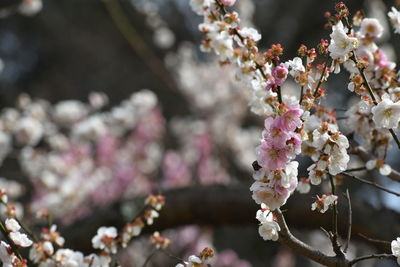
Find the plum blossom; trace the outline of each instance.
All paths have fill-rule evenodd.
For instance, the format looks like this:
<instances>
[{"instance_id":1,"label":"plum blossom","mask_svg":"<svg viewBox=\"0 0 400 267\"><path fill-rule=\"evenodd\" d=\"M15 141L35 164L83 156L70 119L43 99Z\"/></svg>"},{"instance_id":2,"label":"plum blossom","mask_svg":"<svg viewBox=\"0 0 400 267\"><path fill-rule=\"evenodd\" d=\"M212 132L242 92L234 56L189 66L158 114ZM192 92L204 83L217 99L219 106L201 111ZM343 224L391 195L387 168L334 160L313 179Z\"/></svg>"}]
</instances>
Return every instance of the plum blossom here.
<instances>
[{"instance_id":1,"label":"plum blossom","mask_svg":"<svg viewBox=\"0 0 400 267\"><path fill-rule=\"evenodd\" d=\"M305 68L303 64L302 60L300 57L296 57L292 59L294 60L289 60L287 63L289 67L290 71L289 72L292 77L295 78L299 76L301 72L305 72Z\"/></svg>"},{"instance_id":2,"label":"plum blossom","mask_svg":"<svg viewBox=\"0 0 400 267\"><path fill-rule=\"evenodd\" d=\"M74 251L70 249L58 249L56 253L55 252L54 260L61 266L85 266L84 263L84 257L82 253L78 251Z\"/></svg>"},{"instance_id":3,"label":"plum blossom","mask_svg":"<svg viewBox=\"0 0 400 267\"><path fill-rule=\"evenodd\" d=\"M22 247L29 247L34 243L26 236L28 235L18 232L10 232L9 235L11 239L14 243L16 245Z\"/></svg>"},{"instance_id":4,"label":"plum blossom","mask_svg":"<svg viewBox=\"0 0 400 267\"><path fill-rule=\"evenodd\" d=\"M79 101L71 100L66 100L60 102L54 106L53 112L53 116L54 120L62 126L66 127L70 127L71 126L75 123L81 120L86 116L88 112L87 108L84 104Z\"/></svg>"},{"instance_id":5,"label":"plum blossom","mask_svg":"<svg viewBox=\"0 0 400 267\"><path fill-rule=\"evenodd\" d=\"M400 103L396 102L396 103L393 102L388 94L384 94L382 97L382 101L378 103L379 104L375 106L371 109L373 116L373 120L377 127L389 129L393 129L398 127L398 124L400 120Z\"/></svg>"},{"instance_id":6,"label":"plum blossom","mask_svg":"<svg viewBox=\"0 0 400 267\"><path fill-rule=\"evenodd\" d=\"M21 228L21 227L17 221L13 218L7 218L5 222L5 224L7 231L12 232L18 232Z\"/></svg>"},{"instance_id":7,"label":"plum blossom","mask_svg":"<svg viewBox=\"0 0 400 267\"><path fill-rule=\"evenodd\" d=\"M92 244L93 248L98 249L105 250L106 252L110 252L114 254L116 253L117 249L115 238L117 237L117 229L114 227L100 227L97 232L97 235L92 238Z\"/></svg>"},{"instance_id":8,"label":"plum blossom","mask_svg":"<svg viewBox=\"0 0 400 267\"><path fill-rule=\"evenodd\" d=\"M372 39L381 37L383 32L383 28L379 21L377 19L373 18L364 18L361 23L360 33L363 37L372 38Z\"/></svg>"},{"instance_id":9,"label":"plum blossom","mask_svg":"<svg viewBox=\"0 0 400 267\"><path fill-rule=\"evenodd\" d=\"M317 200L313 203L311 209L319 211L321 213L325 213L330 206L335 204L337 201L338 197L335 195L329 194L331 195L327 195L323 194L321 198L318 196L317 195Z\"/></svg>"},{"instance_id":10,"label":"plum blossom","mask_svg":"<svg viewBox=\"0 0 400 267\"><path fill-rule=\"evenodd\" d=\"M213 0L190 0L190 4L193 11L197 13L199 15L203 15L208 8L210 7L211 3L213 3Z\"/></svg>"},{"instance_id":11,"label":"plum blossom","mask_svg":"<svg viewBox=\"0 0 400 267\"><path fill-rule=\"evenodd\" d=\"M3 264L2 266L5 267L13 267L14 265L13 263L18 259L12 251L11 247L6 242L2 241L1 240L0 247L0 259Z\"/></svg>"},{"instance_id":12,"label":"plum blossom","mask_svg":"<svg viewBox=\"0 0 400 267\"><path fill-rule=\"evenodd\" d=\"M288 72L288 68L286 64L283 63L273 68L272 72L272 76L267 82L266 86L266 90L269 90L276 91L278 86L282 86L282 85L285 81L287 78Z\"/></svg>"},{"instance_id":13,"label":"plum blossom","mask_svg":"<svg viewBox=\"0 0 400 267\"><path fill-rule=\"evenodd\" d=\"M236 0L221 0L221 3L224 5L229 6L233 6L235 4Z\"/></svg>"},{"instance_id":14,"label":"plum blossom","mask_svg":"<svg viewBox=\"0 0 400 267\"><path fill-rule=\"evenodd\" d=\"M384 161L380 159L372 159L374 160L370 160L366 163L366 167L368 170L379 169L380 174L386 176L390 174L392 170L390 166L390 165L384 163Z\"/></svg>"},{"instance_id":15,"label":"plum blossom","mask_svg":"<svg viewBox=\"0 0 400 267\"><path fill-rule=\"evenodd\" d=\"M257 42L258 41L261 39L261 36L256 29L252 28L244 27L238 30L242 37L246 38L250 38L252 40Z\"/></svg>"},{"instance_id":16,"label":"plum blossom","mask_svg":"<svg viewBox=\"0 0 400 267\"><path fill-rule=\"evenodd\" d=\"M23 0L18 7L18 11L23 15L28 16L32 16L36 14L42 9L43 5L42 0Z\"/></svg>"},{"instance_id":17,"label":"plum blossom","mask_svg":"<svg viewBox=\"0 0 400 267\"><path fill-rule=\"evenodd\" d=\"M299 135L293 131L297 128L300 127L302 123L300 117L303 111L299 108L299 104L294 106L289 106L286 112L281 116L274 119L268 117L265 121L265 129L263 132L263 138L260 145L256 148L257 162L266 170L276 170L284 168L286 164L298 154L300 153L301 139Z\"/></svg>"},{"instance_id":18,"label":"plum blossom","mask_svg":"<svg viewBox=\"0 0 400 267\"><path fill-rule=\"evenodd\" d=\"M358 47L358 42L357 38L353 37L349 37L347 33L346 34L345 29L341 21L340 20L337 24L332 27L331 40L330 44L328 47L329 53L330 51L330 56L334 59L343 59L343 61L346 61L348 57L348 53L352 51Z\"/></svg>"},{"instance_id":19,"label":"plum blossom","mask_svg":"<svg viewBox=\"0 0 400 267\"><path fill-rule=\"evenodd\" d=\"M291 162L285 170L279 171L270 172L267 177L259 181L254 182L249 190L253 192L252 197L257 204L266 204L272 211L284 205L289 197L293 192L297 186L297 170L298 162ZM282 177L286 177L284 178L285 182L283 187L282 183Z\"/></svg>"},{"instance_id":20,"label":"plum blossom","mask_svg":"<svg viewBox=\"0 0 400 267\"><path fill-rule=\"evenodd\" d=\"M280 231L280 227L278 223L276 222L272 213L271 210L267 209L267 207L265 204L261 204L261 209L257 211L256 217L259 222L260 222L259 231L260 236L265 240L269 240L276 241L278 240L279 236L278 232Z\"/></svg>"},{"instance_id":21,"label":"plum blossom","mask_svg":"<svg viewBox=\"0 0 400 267\"><path fill-rule=\"evenodd\" d=\"M30 117L26 117L19 120L18 120L15 126L14 131L15 136L18 143L22 145L35 146L39 142L43 135L43 130L44 132L43 126L39 121Z\"/></svg>"},{"instance_id":22,"label":"plum blossom","mask_svg":"<svg viewBox=\"0 0 400 267\"><path fill-rule=\"evenodd\" d=\"M394 29L394 32L399 34L400 32L400 12L394 7L391 8L391 11L388 12L388 15L390 19L392 25Z\"/></svg>"},{"instance_id":23,"label":"plum blossom","mask_svg":"<svg viewBox=\"0 0 400 267\"><path fill-rule=\"evenodd\" d=\"M297 185L296 191L297 191L301 194L307 194L310 190L311 188L310 183L310 179L306 178L300 178L299 182L298 183L298 187Z\"/></svg>"},{"instance_id":24,"label":"plum blossom","mask_svg":"<svg viewBox=\"0 0 400 267\"><path fill-rule=\"evenodd\" d=\"M391 244L391 249L393 256L395 256L397 258L397 262L400 266L400 237L396 238L398 239L392 241Z\"/></svg>"}]
</instances>

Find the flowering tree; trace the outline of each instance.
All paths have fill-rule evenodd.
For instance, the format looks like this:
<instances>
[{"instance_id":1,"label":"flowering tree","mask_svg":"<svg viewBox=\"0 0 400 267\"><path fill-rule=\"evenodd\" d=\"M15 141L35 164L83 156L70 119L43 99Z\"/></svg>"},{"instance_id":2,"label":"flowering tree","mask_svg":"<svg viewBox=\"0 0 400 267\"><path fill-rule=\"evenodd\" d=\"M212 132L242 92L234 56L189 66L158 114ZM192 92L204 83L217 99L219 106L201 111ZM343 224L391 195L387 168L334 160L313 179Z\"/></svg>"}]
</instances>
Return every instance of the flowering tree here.
<instances>
[{"instance_id":1,"label":"flowering tree","mask_svg":"<svg viewBox=\"0 0 400 267\"><path fill-rule=\"evenodd\" d=\"M339 131L335 112L320 104L320 100L325 97L325 91L320 87L328 78L331 73L339 74L342 65L350 73L348 89L360 97L360 101L346 112L348 126L352 134L360 137L361 146L353 147L353 153L371 157L365 164L365 168L369 170L378 169L382 175L395 179L391 167L384 162L393 139L400 150L400 142L395 132L400 120L398 97L398 78L394 63L388 60L384 52L376 45L375 40L382 36L383 28L377 19L363 18L359 11L351 18L348 9L342 1L335 6L335 14L326 13L327 28L331 28L330 40L322 40L316 49L301 45L298 51L298 57L282 63L283 49L280 44L274 45L264 53L260 53L256 43L262 38L254 28L241 27L238 13L234 11L230 12L225 8L235 5L235 1L191 1L191 2L194 11L205 18L199 29L206 35L200 48L206 52L214 51L223 64L233 64L236 69L236 78L240 80L251 90L252 98L250 104L252 111L265 118L261 141L255 152L257 160L253 164L255 181L250 188L253 198L261 207L256 216L260 223L259 232L264 240L280 241L299 253L317 262L327 266L351 266L361 261L373 258L400 258L399 249L399 239L391 242L392 254L375 254L348 259L346 253L351 234L351 206L349 190L344 196L349 204L349 221L347 241L343 243L338 240L339 236L337 227L338 213L337 205L340 175L354 179L395 195L399 194L375 183L351 174L355 170L348 169L350 144L349 139ZM328 179L331 187L327 193L316 197L316 201L311 205L311 209L321 213L331 209L333 223L330 231L323 229L331 241L335 256L328 256L302 242L291 234L281 209L295 189L304 194L310 191L310 183L317 186ZM308 177L298 180L298 163L295 159L301 152L309 156L313 162L308 168ZM299 86L298 94L286 94L284 84L290 75ZM399 27L399 12L394 7L388 14L396 33ZM323 64L314 64L319 55L323 59Z\"/></svg>"},{"instance_id":2,"label":"flowering tree","mask_svg":"<svg viewBox=\"0 0 400 267\"><path fill-rule=\"evenodd\" d=\"M381 20L366 18L358 11L353 16L343 2L336 4L334 13L325 13L330 39L322 39L315 49L300 45L296 55L286 55L281 44L274 44L262 54L257 44L261 36L251 23L248 0L191 0L190 5L194 12L204 18L198 29L204 34L200 49L204 52L212 52L212 60L200 62L193 55L197 49L187 44L167 56L165 65L148 49L127 18L117 0L104 0L105 7L119 30L152 71L162 79L170 90L177 90L190 105L191 116L168 118L164 116L162 102L151 90L142 90L134 93L117 105L111 105L107 95L98 91L90 93L87 101L65 100L55 104L23 94L18 97L15 107L5 108L0 112L0 160L6 170L18 171L20 179L0 178L0 229L3 238L0 244L0 259L4 266L145 266L165 264L165 258L172 259L175 266L225 266L248 267L251 263L241 259L231 250L215 251L211 239L212 235L196 225L159 233L165 229L188 224L212 224L239 223L255 215L254 228L257 223L260 240L280 242L294 253L325 266L358 266L371 259L384 259L400 263L400 240L395 217L390 212L366 210L350 181L369 186L371 190L398 197L400 193L387 186L388 182L399 183L400 175L391 165L390 154L400 149L397 130L400 119L399 74L385 50L377 45L384 32ZM169 49L175 43L175 36L158 12L156 6L146 2L133 6L145 16L153 34L154 43L161 49ZM349 109L343 110L331 105L333 92L322 89L329 78L341 72L348 76L347 91L356 99ZM323 232L329 243L329 252L300 240L293 227L300 225ZM26 0L1 10L2 18L18 14L34 16L43 7L42 0ZM377 251L360 254L352 251L352 243L361 241L372 243ZM395 33L400 33L400 14L394 6L387 14ZM369 177L376 169L383 179L376 181ZM381 236L381 224L386 224L390 236ZM245 127L249 116L260 126ZM249 176L250 170L254 173L251 184L240 176ZM367 216L375 216L371 225L365 226ZM140 237L150 232L150 243ZM241 18L235 10L236 6L245 14ZM164 257L158 264L157 254Z\"/></svg>"}]
</instances>

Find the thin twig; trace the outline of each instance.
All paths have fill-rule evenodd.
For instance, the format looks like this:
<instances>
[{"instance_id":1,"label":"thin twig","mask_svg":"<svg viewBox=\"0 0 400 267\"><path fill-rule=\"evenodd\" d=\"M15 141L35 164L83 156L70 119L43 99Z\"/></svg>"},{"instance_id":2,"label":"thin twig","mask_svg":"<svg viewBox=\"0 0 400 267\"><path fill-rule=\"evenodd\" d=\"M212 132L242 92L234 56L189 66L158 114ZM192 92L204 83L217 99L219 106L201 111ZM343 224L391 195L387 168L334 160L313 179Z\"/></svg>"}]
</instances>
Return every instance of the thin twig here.
<instances>
[{"instance_id":1,"label":"thin twig","mask_svg":"<svg viewBox=\"0 0 400 267\"><path fill-rule=\"evenodd\" d=\"M368 241L375 243L386 244L391 244L391 242L389 241L382 240L370 238L360 233L358 233L359 236L367 240Z\"/></svg>"},{"instance_id":2,"label":"thin twig","mask_svg":"<svg viewBox=\"0 0 400 267\"><path fill-rule=\"evenodd\" d=\"M359 171L366 170L366 169L365 165L364 167L360 167L348 169L347 168L346 172L354 172Z\"/></svg>"},{"instance_id":3,"label":"thin twig","mask_svg":"<svg viewBox=\"0 0 400 267\"><path fill-rule=\"evenodd\" d=\"M374 159L366 150L365 148L361 146L358 146L351 150L352 155L353 154L354 154L358 155L364 162L370 161L368 160ZM394 181L399 182L400 182L400 173L394 169L392 168L390 169L392 169L389 175L385 176L387 177Z\"/></svg>"},{"instance_id":4,"label":"thin twig","mask_svg":"<svg viewBox=\"0 0 400 267\"><path fill-rule=\"evenodd\" d=\"M313 95L315 98L318 92L318 90L323 81L327 68L328 65L331 64L331 60L329 59L327 59L325 63L325 65L321 74L321 76L316 86L314 91Z\"/></svg>"},{"instance_id":5,"label":"thin twig","mask_svg":"<svg viewBox=\"0 0 400 267\"><path fill-rule=\"evenodd\" d=\"M262 76L266 81L267 79L267 77L264 71L262 66L256 61L254 61L255 65L257 70L259 70ZM216 0L216 2L221 11L221 12L224 17L227 13L227 12L223 4L218 0ZM236 28L234 30L233 28L233 33L239 38L241 42L244 42L245 38L240 34ZM281 87L279 85L278 87L277 94L279 103L282 103Z\"/></svg>"},{"instance_id":6,"label":"thin twig","mask_svg":"<svg viewBox=\"0 0 400 267\"><path fill-rule=\"evenodd\" d=\"M344 253L346 253L350 242L352 229L352 211L351 200L350 196L349 191L350 190L346 189L346 194L344 194L344 197L347 199L348 203L348 226L347 239L343 249Z\"/></svg>"},{"instance_id":7,"label":"thin twig","mask_svg":"<svg viewBox=\"0 0 400 267\"><path fill-rule=\"evenodd\" d=\"M301 86L301 90L299 103L301 106L302 103L304 91L304 86Z\"/></svg>"},{"instance_id":8,"label":"thin twig","mask_svg":"<svg viewBox=\"0 0 400 267\"><path fill-rule=\"evenodd\" d=\"M357 180L364 183L372 186L376 188L386 192L394 195L400 197L400 193L395 192L384 187L378 184L364 179L350 174L346 172L341 173L349 177Z\"/></svg>"},{"instance_id":9,"label":"thin twig","mask_svg":"<svg viewBox=\"0 0 400 267\"><path fill-rule=\"evenodd\" d=\"M24 230L33 240L33 241L38 242L38 239L30 228L28 227L21 221L16 217L15 218L15 219L20 225Z\"/></svg>"},{"instance_id":10,"label":"thin twig","mask_svg":"<svg viewBox=\"0 0 400 267\"><path fill-rule=\"evenodd\" d=\"M146 259L142 266L142 267L146 267L146 266L150 261L153 256L157 253L158 249L155 249Z\"/></svg>"},{"instance_id":11,"label":"thin twig","mask_svg":"<svg viewBox=\"0 0 400 267\"><path fill-rule=\"evenodd\" d=\"M337 117L336 120L345 120L349 118L346 116L342 116L344 117Z\"/></svg>"},{"instance_id":12,"label":"thin twig","mask_svg":"<svg viewBox=\"0 0 400 267\"><path fill-rule=\"evenodd\" d=\"M127 40L132 49L144 62L150 69L154 73L163 81L170 90L177 92L179 92L179 90L172 79L167 69L165 69L163 62L159 59L140 36L130 22L128 18L125 14L118 0L102 0L113 21L116 26L125 39Z\"/></svg>"},{"instance_id":13,"label":"thin twig","mask_svg":"<svg viewBox=\"0 0 400 267\"><path fill-rule=\"evenodd\" d=\"M337 217L338 213L337 206L337 202L335 202L333 206L333 213L332 218L333 222L332 226L333 230L332 230L335 236L339 235L338 234ZM336 193L334 181L332 175L329 175L330 182L331 186L331 191L334 196Z\"/></svg>"},{"instance_id":14,"label":"thin twig","mask_svg":"<svg viewBox=\"0 0 400 267\"><path fill-rule=\"evenodd\" d=\"M354 259L349 262L349 266L351 266L358 262L365 260L372 259L379 259L390 258L394 259L395 257L395 256L391 254L387 254L385 253L383 254L375 254L359 257Z\"/></svg>"}]
</instances>

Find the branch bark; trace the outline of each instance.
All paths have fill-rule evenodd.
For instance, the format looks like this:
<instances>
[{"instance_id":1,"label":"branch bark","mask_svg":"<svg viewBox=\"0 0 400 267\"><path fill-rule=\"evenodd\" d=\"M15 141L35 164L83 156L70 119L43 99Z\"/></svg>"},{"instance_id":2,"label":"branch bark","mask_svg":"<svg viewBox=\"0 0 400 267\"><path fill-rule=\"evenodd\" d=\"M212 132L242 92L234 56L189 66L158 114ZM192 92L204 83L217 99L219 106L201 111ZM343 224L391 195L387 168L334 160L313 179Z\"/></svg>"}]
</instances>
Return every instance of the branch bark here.
<instances>
[{"instance_id":1,"label":"branch bark","mask_svg":"<svg viewBox=\"0 0 400 267\"><path fill-rule=\"evenodd\" d=\"M230 186L216 185L200 186L176 189L164 192L166 199L166 204L152 228L144 228L148 232L177 227L190 224L217 226L226 225L258 225L255 216L258 207L251 198L248 186L242 185ZM394 233L400 232L400 214L384 208L378 210L354 197L352 203L353 212L352 239L367 242L357 234L361 233L372 238L387 240L392 240ZM85 252L92 252L90 241L100 226L114 225L121 228L125 220L120 212L122 203L120 202L113 205L95 210L92 215L76 222L72 225L63 228L63 233L68 236L67 245ZM285 217L291 227L301 229L317 229L321 226L329 227L331 223L331 217L323 214L312 212L310 207L312 200L311 195L302 195L295 193L282 208L286 210ZM345 238L348 228L348 220L338 220L338 232ZM383 243L371 244L381 252L390 253L390 246ZM348 210L347 203L339 202L338 208L339 214L346 214ZM143 197L133 200L138 203L143 203Z\"/></svg>"}]
</instances>

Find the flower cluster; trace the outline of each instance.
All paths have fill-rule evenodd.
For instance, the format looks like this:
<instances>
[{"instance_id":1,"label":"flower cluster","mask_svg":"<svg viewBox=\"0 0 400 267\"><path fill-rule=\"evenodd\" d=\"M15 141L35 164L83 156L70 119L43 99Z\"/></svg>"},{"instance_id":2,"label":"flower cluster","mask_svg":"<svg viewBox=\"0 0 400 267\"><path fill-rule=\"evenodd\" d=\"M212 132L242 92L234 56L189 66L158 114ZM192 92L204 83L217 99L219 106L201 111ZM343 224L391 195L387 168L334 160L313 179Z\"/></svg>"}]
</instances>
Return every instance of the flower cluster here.
<instances>
[{"instance_id":1,"label":"flower cluster","mask_svg":"<svg viewBox=\"0 0 400 267\"><path fill-rule=\"evenodd\" d=\"M204 248L198 256L197 255L193 255L189 256L187 261L185 261L182 263L177 264L175 267L194 267L209 266L208 264L210 260L214 257L214 253L213 249L209 248Z\"/></svg>"},{"instance_id":2,"label":"flower cluster","mask_svg":"<svg viewBox=\"0 0 400 267\"><path fill-rule=\"evenodd\" d=\"M314 210L316 210L321 213L325 213L328 209L331 206L335 204L336 204L338 197L335 195L331 195L333 194L325 195L325 194L321 197L317 196L316 202L312 203L311 209Z\"/></svg>"},{"instance_id":3,"label":"flower cluster","mask_svg":"<svg viewBox=\"0 0 400 267\"><path fill-rule=\"evenodd\" d=\"M298 104L293 106L282 107L282 115L274 119L270 117L265 120L265 129L263 132L263 138L260 145L256 148L257 158L256 164L257 166L254 175L255 181L250 189L253 193L253 199L259 204L263 203L273 210L285 204L287 199L297 186L297 174L298 162L292 161L301 151L301 135L295 131L302 125L300 118L303 112Z\"/></svg>"},{"instance_id":4,"label":"flower cluster","mask_svg":"<svg viewBox=\"0 0 400 267\"><path fill-rule=\"evenodd\" d=\"M319 107L316 113L310 116L309 115L305 116L304 129L307 135L307 140L303 142L303 152L311 157L314 162L308 169L311 184L318 185L328 174L332 175L336 175L346 170L350 158L347 152L349 145L348 139L338 129L334 115L332 112L322 107Z\"/></svg>"},{"instance_id":5,"label":"flower cluster","mask_svg":"<svg viewBox=\"0 0 400 267\"><path fill-rule=\"evenodd\" d=\"M257 211L256 218L260 223L259 229L259 233L261 237L265 240L269 240L276 241L278 240L279 236L278 232L280 231L280 227L278 223L276 222L271 210L267 208L266 204L261 204L261 209Z\"/></svg>"}]
</instances>

